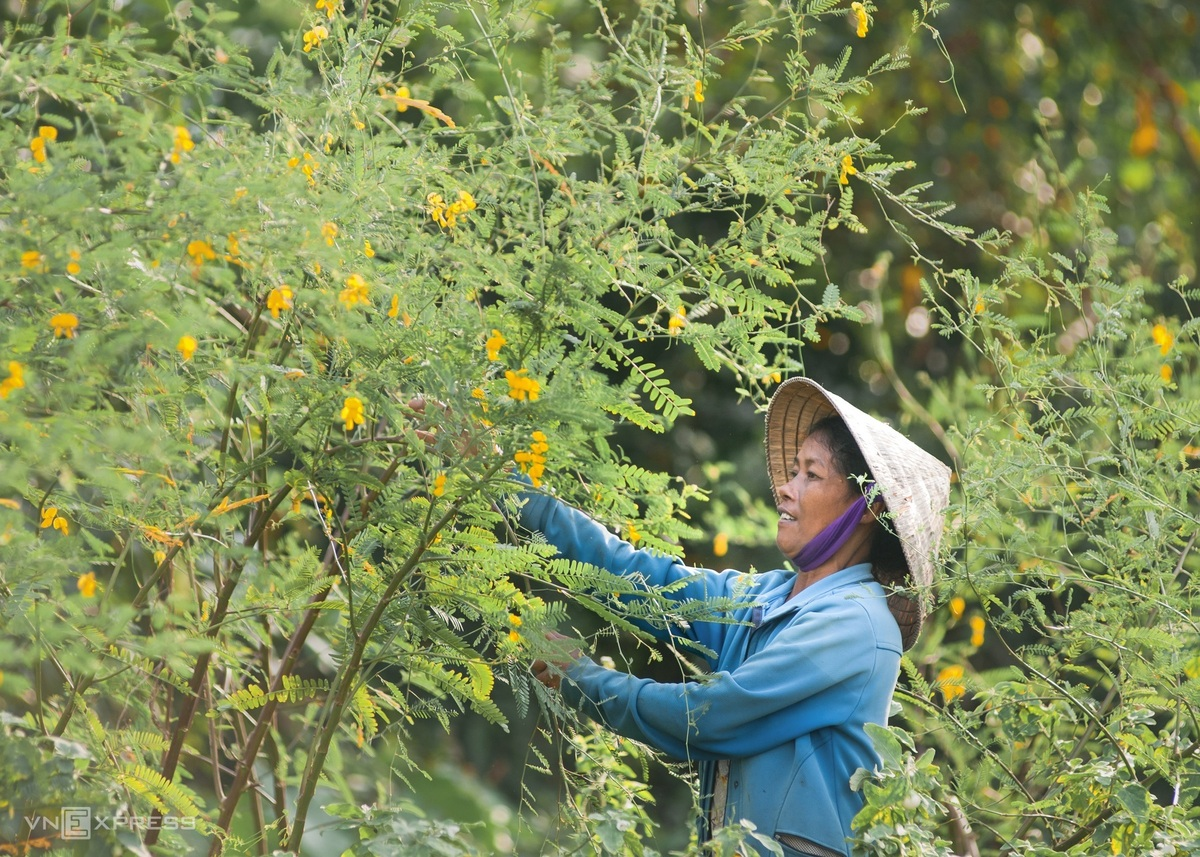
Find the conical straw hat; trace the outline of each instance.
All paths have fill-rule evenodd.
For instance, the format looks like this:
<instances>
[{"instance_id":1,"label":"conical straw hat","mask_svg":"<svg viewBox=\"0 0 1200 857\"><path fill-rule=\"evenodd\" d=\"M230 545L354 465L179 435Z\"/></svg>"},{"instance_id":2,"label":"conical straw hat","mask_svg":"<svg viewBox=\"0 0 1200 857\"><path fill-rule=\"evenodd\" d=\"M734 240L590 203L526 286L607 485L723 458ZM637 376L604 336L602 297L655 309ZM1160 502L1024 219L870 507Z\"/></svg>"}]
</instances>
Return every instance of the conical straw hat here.
<instances>
[{"instance_id":1,"label":"conical straw hat","mask_svg":"<svg viewBox=\"0 0 1200 857\"><path fill-rule=\"evenodd\" d=\"M795 457L815 421L836 413L844 421L862 453L889 511L886 522L898 536L908 568L909 580L916 593L892 592L887 602L900 627L905 650L916 642L925 614L949 496L951 469L895 430L806 378L792 378L779 385L767 409L765 440L768 470L774 493L790 479Z\"/></svg>"}]
</instances>

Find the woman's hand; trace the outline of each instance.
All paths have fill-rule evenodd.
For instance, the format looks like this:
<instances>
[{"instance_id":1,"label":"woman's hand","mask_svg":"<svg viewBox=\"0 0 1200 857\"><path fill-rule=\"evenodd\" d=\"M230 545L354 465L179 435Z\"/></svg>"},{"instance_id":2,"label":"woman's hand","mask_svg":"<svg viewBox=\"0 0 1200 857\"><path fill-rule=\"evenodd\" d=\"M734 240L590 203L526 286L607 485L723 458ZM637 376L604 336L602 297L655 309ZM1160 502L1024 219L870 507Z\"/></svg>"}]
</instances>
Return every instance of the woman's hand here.
<instances>
[{"instance_id":1,"label":"woman's hand","mask_svg":"<svg viewBox=\"0 0 1200 857\"><path fill-rule=\"evenodd\" d=\"M468 457L472 457L487 451L487 444L478 437L473 438L464 430L454 444L459 454ZM418 417L422 417L426 414L428 402L422 395L409 399L407 405L409 410ZM428 445L433 444L437 437L436 432L416 427L415 432L420 439ZM442 409L444 413L448 415L450 411L449 406L434 399L433 404ZM492 451L498 455L503 453L498 445L492 444Z\"/></svg>"},{"instance_id":2,"label":"woman's hand","mask_svg":"<svg viewBox=\"0 0 1200 857\"><path fill-rule=\"evenodd\" d=\"M578 649L572 649L563 659L553 659L549 662L541 659L534 660L531 665L531 671L536 679L544 685L552 689L559 689L564 671L582 655ZM552 643L571 640L571 637L550 630L545 636Z\"/></svg>"}]
</instances>

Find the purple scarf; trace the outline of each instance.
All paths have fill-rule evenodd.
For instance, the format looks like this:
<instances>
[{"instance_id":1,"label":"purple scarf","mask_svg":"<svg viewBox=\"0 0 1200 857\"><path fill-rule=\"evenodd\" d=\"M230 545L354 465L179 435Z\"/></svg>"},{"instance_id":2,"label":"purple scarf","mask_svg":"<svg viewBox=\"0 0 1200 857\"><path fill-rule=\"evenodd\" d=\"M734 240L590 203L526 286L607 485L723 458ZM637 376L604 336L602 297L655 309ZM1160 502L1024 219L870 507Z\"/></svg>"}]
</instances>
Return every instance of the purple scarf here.
<instances>
[{"instance_id":1,"label":"purple scarf","mask_svg":"<svg viewBox=\"0 0 1200 857\"><path fill-rule=\"evenodd\" d=\"M846 543L866 511L868 506L867 496L873 494L875 489L874 483L868 482L863 485L864 495L857 498L845 512L825 528L792 559L798 570L802 572L815 568L827 561Z\"/></svg>"}]
</instances>

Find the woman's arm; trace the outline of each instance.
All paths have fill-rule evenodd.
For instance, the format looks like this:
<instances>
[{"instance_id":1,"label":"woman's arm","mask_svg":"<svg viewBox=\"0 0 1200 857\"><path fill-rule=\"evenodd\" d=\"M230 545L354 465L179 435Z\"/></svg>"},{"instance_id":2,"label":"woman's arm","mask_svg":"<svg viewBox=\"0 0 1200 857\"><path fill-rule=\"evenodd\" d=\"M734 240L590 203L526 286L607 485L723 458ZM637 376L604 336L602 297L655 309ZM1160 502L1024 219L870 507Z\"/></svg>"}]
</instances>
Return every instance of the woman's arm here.
<instances>
[{"instance_id":1,"label":"woman's arm","mask_svg":"<svg viewBox=\"0 0 1200 857\"><path fill-rule=\"evenodd\" d=\"M523 503L519 520L523 527L542 533L563 557L595 566L637 582L640 587L648 589L672 586L666 597L678 602L697 601L736 596L735 585L742 575L735 571L718 572L690 567L677 558L653 551L637 549L582 512L543 494L526 492L519 495ZM688 627L669 630L645 626L648 631L661 639L682 635L714 651L719 650L729 623L699 621L690 623Z\"/></svg>"},{"instance_id":2,"label":"woman's arm","mask_svg":"<svg viewBox=\"0 0 1200 857\"><path fill-rule=\"evenodd\" d=\"M762 650L731 671L717 673L703 681L676 684L660 683L600 667L584 657L569 666L561 686L565 699L618 733L653 746L678 759L700 760L751 756L790 741L807 732L845 722L870 690L890 692L897 675L899 653L876 647L872 624L861 606L848 599L811 612L781 632ZM880 682L888 683L886 688L873 687Z\"/></svg>"}]
</instances>

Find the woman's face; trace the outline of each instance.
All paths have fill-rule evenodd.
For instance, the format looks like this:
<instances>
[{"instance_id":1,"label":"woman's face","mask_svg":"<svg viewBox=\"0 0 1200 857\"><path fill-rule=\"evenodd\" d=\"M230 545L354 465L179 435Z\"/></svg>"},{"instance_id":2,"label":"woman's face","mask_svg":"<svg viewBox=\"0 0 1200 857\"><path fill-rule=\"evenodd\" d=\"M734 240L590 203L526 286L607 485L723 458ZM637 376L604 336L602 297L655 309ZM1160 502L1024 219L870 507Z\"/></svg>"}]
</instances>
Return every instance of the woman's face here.
<instances>
[{"instance_id":1,"label":"woman's face","mask_svg":"<svg viewBox=\"0 0 1200 857\"><path fill-rule=\"evenodd\" d=\"M828 448L820 438L808 436L799 450L792 467L792 479L779 487L777 508L780 513L776 542L780 550L789 558L794 557L827 526L839 517L859 496L847 476L839 471Z\"/></svg>"}]
</instances>

